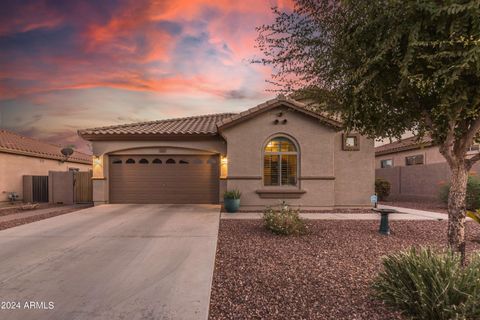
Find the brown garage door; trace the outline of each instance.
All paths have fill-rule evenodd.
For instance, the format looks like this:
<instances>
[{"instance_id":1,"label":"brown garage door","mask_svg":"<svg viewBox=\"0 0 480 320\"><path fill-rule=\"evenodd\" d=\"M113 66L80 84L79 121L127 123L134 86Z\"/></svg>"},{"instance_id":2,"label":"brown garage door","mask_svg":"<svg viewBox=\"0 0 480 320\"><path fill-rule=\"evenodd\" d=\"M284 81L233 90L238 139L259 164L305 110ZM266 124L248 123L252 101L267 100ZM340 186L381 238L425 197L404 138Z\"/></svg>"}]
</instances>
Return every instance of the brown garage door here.
<instances>
[{"instance_id":1,"label":"brown garage door","mask_svg":"<svg viewBox=\"0 0 480 320\"><path fill-rule=\"evenodd\" d=\"M170 203L174 204L213 203L219 203L219 161L218 156L192 155L180 156L159 156L130 155L126 156L111 156L109 165L110 187L110 203Z\"/></svg>"}]
</instances>

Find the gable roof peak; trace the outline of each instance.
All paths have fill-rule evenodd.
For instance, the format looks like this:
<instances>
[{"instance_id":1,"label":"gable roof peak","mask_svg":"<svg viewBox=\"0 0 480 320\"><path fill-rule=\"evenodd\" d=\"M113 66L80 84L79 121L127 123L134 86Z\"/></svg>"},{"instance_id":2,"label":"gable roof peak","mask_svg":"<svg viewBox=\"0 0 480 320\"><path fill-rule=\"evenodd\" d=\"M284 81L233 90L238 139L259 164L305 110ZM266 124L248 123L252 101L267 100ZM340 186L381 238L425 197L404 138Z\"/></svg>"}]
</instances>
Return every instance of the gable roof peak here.
<instances>
[{"instance_id":1,"label":"gable roof peak","mask_svg":"<svg viewBox=\"0 0 480 320\"><path fill-rule=\"evenodd\" d=\"M342 123L336 120L326 116L314 111L308 109L306 104L303 103L286 96L282 95L278 95L278 96L247 110L242 112L223 119L217 123L218 130L221 130L231 126L235 125L240 122L244 121L256 115L269 110L277 107L283 105L303 113L309 116L316 118L328 126L338 130L342 128Z\"/></svg>"}]
</instances>

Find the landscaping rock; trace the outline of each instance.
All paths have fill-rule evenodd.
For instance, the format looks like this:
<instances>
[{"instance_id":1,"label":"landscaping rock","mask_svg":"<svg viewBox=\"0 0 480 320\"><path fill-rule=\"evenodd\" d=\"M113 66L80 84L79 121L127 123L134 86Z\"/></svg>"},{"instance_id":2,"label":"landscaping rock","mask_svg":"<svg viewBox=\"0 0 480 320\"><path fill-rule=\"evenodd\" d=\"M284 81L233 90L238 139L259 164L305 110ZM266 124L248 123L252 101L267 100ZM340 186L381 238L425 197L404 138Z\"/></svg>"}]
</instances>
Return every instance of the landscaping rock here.
<instances>
[{"instance_id":1,"label":"landscaping rock","mask_svg":"<svg viewBox=\"0 0 480 320\"><path fill-rule=\"evenodd\" d=\"M276 236L264 229L261 220L221 220L210 308L210 319L403 319L399 313L388 309L381 302L371 298L371 286L372 280L381 268L381 257L389 253L403 249L413 245L429 245L441 249L446 243L447 222L430 221L393 221L391 224L392 234L388 237L378 234L378 221L333 221L317 220L307 222L309 233L303 236ZM470 254L474 250L480 250L480 244L473 241L480 233L480 227L470 222L467 225L467 249Z\"/></svg>"},{"instance_id":2,"label":"landscaping rock","mask_svg":"<svg viewBox=\"0 0 480 320\"><path fill-rule=\"evenodd\" d=\"M30 210L37 209L39 206L38 202L33 204L29 203L28 204L22 205L20 208L23 210Z\"/></svg>"}]
</instances>

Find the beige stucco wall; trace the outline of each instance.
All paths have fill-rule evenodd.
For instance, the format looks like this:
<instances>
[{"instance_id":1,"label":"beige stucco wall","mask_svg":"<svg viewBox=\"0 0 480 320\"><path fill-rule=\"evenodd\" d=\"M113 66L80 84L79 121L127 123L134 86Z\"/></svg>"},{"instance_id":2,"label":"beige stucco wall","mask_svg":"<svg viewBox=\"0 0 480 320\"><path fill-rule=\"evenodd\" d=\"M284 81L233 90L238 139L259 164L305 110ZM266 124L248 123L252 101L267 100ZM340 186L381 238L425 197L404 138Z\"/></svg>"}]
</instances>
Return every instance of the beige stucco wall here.
<instances>
[{"instance_id":1,"label":"beige stucco wall","mask_svg":"<svg viewBox=\"0 0 480 320\"><path fill-rule=\"evenodd\" d=\"M287 119L287 124L273 124L280 110L274 109L225 130L222 134L227 141L228 173L227 185L229 189L238 188L242 193L241 203L244 208L278 204L283 200L292 205L306 208L314 207L355 206L369 204L369 196L373 193L374 183L374 150L373 141L361 138L361 151L341 151L342 133L324 125L317 120L291 109L281 108L284 112L284 116L279 119ZM281 190L277 187L263 187L263 148L270 138L277 135L285 135L290 137L298 144L300 151L299 186L289 188L304 190L305 194L296 199L267 199L260 198L256 191L269 189Z\"/></svg>"},{"instance_id":2,"label":"beige stucco wall","mask_svg":"<svg viewBox=\"0 0 480 320\"><path fill-rule=\"evenodd\" d=\"M160 154L158 155L173 154L177 155L186 154L226 154L226 143L221 137L211 137L201 139L189 140L127 141L92 141L93 154L98 157L98 164L94 159L93 172L93 200L95 205L109 203L109 185L108 170L109 158L113 155L121 155ZM220 182L220 190L221 194L225 189L225 182Z\"/></svg>"},{"instance_id":3,"label":"beige stucco wall","mask_svg":"<svg viewBox=\"0 0 480 320\"><path fill-rule=\"evenodd\" d=\"M91 170L91 165L67 162L62 163L62 162L55 160L44 159L26 156L7 153L0 153L0 202L8 201L7 194L9 192L15 192L19 194L21 200L23 197L23 175L48 175L48 171L67 171L71 168L77 168L83 171Z\"/></svg>"},{"instance_id":4,"label":"beige stucco wall","mask_svg":"<svg viewBox=\"0 0 480 320\"><path fill-rule=\"evenodd\" d=\"M440 154L438 146L434 146L428 147L418 149L399 152L385 155L377 156L375 161L375 165L376 169L381 168L381 160L392 159L393 161L393 166L397 167L398 166L405 166L406 162L405 158L409 156L419 155L423 155L424 157L425 164L429 164L442 163L446 162L445 158Z\"/></svg>"},{"instance_id":5,"label":"beige stucco wall","mask_svg":"<svg viewBox=\"0 0 480 320\"><path fill-rule=\"evenodd\" d=\"M374 154L374 141L360 135L360 150L356 151L342 151L342 133L337 133L335 140L335 206L370 206L370 196L374 194L375 163Z\"/></svg>"},{"instance_id":6,"label":"beige stucco wall","mask_svg":"<svg viewBox=\"0 0 480 320\"><path fill-rule=\"evenodd\" d=\"M98 163L94 165L93 197L95 204L108 203L109 196L108 175L109 157L116 154L172 154L213 153L227 156L227 179L220 179L220 200L223 200L223 190L237 188L243 193L241 203L244 208L254 208L277 204L284 200L293 205L307 208L345 206L358 206L369 205L369 198L374 188L374 150L373 141L362 137L360 141L360 151L342 151L342 132L337 131L314 118L285 107L280 107L284 112L280 120L287 119L287 124L273 124L280 109L273 109L222 131L222 137L185 141L166 140L162 141L96 141L92 143L94 155L98 156ZM286 135L297 143L300 151L299 183L298 187L289 187L295 190L303 190L306 192L299 198L282 199L278 197L274 199L260 198L256 191L266 189L263 185L263 149L268 140L277 135Z\"/></svg>"}]
</instances>

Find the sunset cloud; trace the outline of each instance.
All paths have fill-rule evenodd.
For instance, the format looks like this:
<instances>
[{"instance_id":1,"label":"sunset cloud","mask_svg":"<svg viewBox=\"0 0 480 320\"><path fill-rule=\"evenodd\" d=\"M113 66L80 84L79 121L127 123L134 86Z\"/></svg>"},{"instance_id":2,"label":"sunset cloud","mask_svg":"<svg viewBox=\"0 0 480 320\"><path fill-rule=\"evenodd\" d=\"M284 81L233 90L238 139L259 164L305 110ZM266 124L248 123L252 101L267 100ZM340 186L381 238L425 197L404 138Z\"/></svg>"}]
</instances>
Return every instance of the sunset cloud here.
<instances>
[{"instance_id":1,"label":"sunset cloud","mask_svg":"<svg viewBox=\"0 0 480 320\"><path fill-rule=\"evenodd\" d=\"M77 128L91 126L87 119L96 119L96 125L110 124L111 119L130 119L138 106L153 103L157 104L140 112L142 117L148 119L169 116L172 112L171 106L186 113L177 116L210 112L236 111L268 97L265 81L271 71L263 66L249 64L249 60L258 53L254 47L255 27L272 20L271 6L291 8L291 1L170 0L74 1L30 0L32 1L3 1L0 16L0 126L36 135L45 130L44 136L51 140L54 135L65 142ZM73 122L70 130L52 122L48 128L44 119L28 122L14 121L18 113L27 111ZM113 96L128 97L128 105L122 102L112 111L109 100ZM84 109L82 116L74 121L66 117L77 112L79 108ZM63 109L64 118L54 117L50 111ZM96 115L92 113L85 101L95 104ZM115 117L103 116L106 112L113 112ZM180 96L180 102L173 99Z\"/></svg>"}]
</instances>

